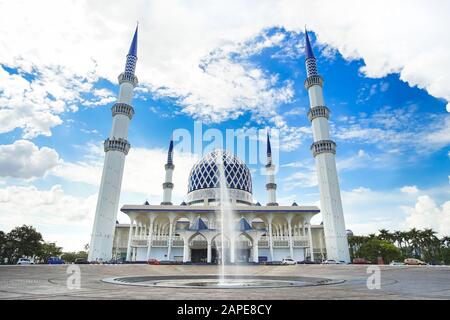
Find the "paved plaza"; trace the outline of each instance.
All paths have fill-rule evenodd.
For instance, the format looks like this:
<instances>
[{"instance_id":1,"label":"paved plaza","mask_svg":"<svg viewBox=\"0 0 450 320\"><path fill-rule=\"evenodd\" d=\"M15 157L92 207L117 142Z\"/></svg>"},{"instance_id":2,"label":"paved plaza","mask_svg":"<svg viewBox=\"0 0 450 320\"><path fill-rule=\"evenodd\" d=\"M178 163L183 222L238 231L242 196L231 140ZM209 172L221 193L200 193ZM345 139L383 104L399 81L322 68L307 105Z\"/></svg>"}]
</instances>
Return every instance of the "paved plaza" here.
<instances>
[{"instance_id":1,"label":"paved plaza","mask_svg":"<svg viewBox=\"0 0 450 320\"><path fill-rule=\"evenodd\" d=\"M218 275L218 267L211 265L80 265L81 277L81 289L68 289L67 284L68 275L67 271L68 265L33 265L31 266L0 266L0 299L199 299L338 299L450 299L450 267L432 266L381 266L381 288L369 290L367 286L367 279L371 274L367 273L367 266L359 265L306 265L284 266L240 266L238 271L241 275L281 278L285 277L302 279L333 280L326 285L279 288L223 289L181 288L147 287L108 283L101 280L108 278L132 276L175 277L186 275Z\"/></svg>"}]
</instances>

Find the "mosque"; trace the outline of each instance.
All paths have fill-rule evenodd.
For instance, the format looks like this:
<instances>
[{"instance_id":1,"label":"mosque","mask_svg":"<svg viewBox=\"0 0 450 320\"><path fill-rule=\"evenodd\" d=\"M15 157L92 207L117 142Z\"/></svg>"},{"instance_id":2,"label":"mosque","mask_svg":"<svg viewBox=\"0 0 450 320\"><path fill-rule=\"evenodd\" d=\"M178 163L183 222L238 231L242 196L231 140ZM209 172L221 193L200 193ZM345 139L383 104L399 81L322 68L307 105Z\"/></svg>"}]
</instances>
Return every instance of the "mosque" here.
<instances>
[{"instance_id":1,"label":"mosque","mask_svg":"<svg viewBox=\"0 0 450 320\"><path fill-rule=\"evenodd\" d=\"M308 260L312 261L328 259L350 262L348 246L335 161L336 145L330 138L328 120L330 111L324 104L322 92L323 78L318 74L316 61L306 29L306 74L305 87L310 97L310 108L308 116L313 128L312 154L315 159L318 177L321 207L299 205L295 202L289 205L278 204L276 197L277 185L269 135L267 135L266 166L266 180L267 201L264 205L253 201L251 172L245 163L233 154L223 150L216 150L205 155L192 167L188 181L186 201L179 204L172 204L173 176L175 170L173 141L170 142L163 186L163 201L158 205L151 205L147 202L141 205L124 205L120 210L130 218L130 224L120 224L116 222L125 158L130 148L127 138L129 124L134 114L132 105L133 91L138 82L135 72L137 60L137 44L138 28L136 28L123 73L118 77L120 88L118 102L112 106L113 123L110 135L104 142L105 158L89 252L89 261L119 259L130 261L145 261L152 259L189 263L194 262L217 263L219 248L225 247L225 258L229 263L278 261L288 258L298 261ZM225 238L221 236L219 162L222 166L232 209L232 236ZM324 223L312 226L311 219L321 211Z\"/></svg>"}]
</instances>

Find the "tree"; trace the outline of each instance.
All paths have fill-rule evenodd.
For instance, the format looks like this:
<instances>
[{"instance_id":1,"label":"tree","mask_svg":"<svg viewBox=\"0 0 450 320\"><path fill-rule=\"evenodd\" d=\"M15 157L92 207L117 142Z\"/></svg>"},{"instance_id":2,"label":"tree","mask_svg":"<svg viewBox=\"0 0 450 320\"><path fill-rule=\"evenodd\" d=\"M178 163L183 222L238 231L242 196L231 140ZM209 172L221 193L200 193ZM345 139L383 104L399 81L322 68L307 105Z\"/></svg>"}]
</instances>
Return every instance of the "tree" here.
<instances>
[{"instance_id":1,"label":"tree","mask_svg":"<svg viewBox=\"0 0 450 320\"><path fill-rule=\"evenodd\" d=\"M358 251L359 257L364 258L368 260L373 262L377 261L378 257L382 257L385 263L388 263L394 260L400 259L401 255L400 251L393 243L375 238L367 240L364 244L363 243Z\"/></svg>"},{"instance_id":2,"label":"tree","mask_svg":"<svg viewBox=\"0 0 450 320\"><path fill-rule=\"evenodd\" d=\"M379 235L377 237L378 239L383 240L390 242L393 242L394 240L394 235L389 232L388 230L384 229L380 229L379 231Z\"/></svg>"},{"instance_id":3,"label":"tree","mask_svg":"<svg viewBox=\"0 0 450 320\"><path fill-rule=\"evenodd\" d=\"M37 232L35 228L31 226L23 225L22 227L17 227L12 230L6 235L5 256L8 260L8 263L15 263L19 258L24 257L28 257L33 258L38 254L42 244L43 240L41 233Z\"/></svg>"},{"instance_id":4,"label":"tree","mask_svg":"<svg viewBox=\"0 0 450 320\"><path fill-rule=\"evenodd\" d=\"M85 251L80 251L78 252L65 252L61 257L66 263L70 263L74 262L77 258L87 259L88 257L88 253Z\"/></svg>"},{"instance_id":5,"label":"tree","mask_svg":"<svg viewBox=\"0 0 450 320\"><path fill-rule=\"evenodd\" d=\"M47 263L48 259L55 256L58 257L62 254L62 249L61 247L57 247L55 243L46 242L41 245L41 246L37 255L38 259L42 262Z\"/></svg>"},{"instance_id":6,"label":"tree","mask_svg":"<svg viewBox=\"0 0 450 320\"><path fill-rule=\"evenodd\" d=\"M0 264L3 264L6 257L5 252L7 240L6 235L3 231L0 231Z\"/></svg>"}]
</instances>

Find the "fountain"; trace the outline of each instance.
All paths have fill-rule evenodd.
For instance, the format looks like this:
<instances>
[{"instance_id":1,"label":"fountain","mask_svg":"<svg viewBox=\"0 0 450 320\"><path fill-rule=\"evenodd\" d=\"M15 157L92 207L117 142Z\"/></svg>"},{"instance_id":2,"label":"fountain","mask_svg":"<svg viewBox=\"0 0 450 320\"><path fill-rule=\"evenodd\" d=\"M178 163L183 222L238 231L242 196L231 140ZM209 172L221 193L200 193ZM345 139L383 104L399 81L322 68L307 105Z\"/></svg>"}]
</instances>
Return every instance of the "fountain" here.
<instances>
[{"instance_id":1,"label":"fountain","mask_svg":"<svg viewBox=\"0 0 450 320\"><path fill-rule=\"evenodd\" d=\"M239 285L239 282L234 279L231 280L226 276L230 274L230 270L227 268L225 240L229 240L229 248L230 252L229 255L231 264L234 262L234 227L234 216L229 194L225 172L224 161L224 151L218 151L217 170L220 192L220 220L221 250L219 251L220 265L220 273L219 284L220 286Z\"/></svg>"}]
</instances>

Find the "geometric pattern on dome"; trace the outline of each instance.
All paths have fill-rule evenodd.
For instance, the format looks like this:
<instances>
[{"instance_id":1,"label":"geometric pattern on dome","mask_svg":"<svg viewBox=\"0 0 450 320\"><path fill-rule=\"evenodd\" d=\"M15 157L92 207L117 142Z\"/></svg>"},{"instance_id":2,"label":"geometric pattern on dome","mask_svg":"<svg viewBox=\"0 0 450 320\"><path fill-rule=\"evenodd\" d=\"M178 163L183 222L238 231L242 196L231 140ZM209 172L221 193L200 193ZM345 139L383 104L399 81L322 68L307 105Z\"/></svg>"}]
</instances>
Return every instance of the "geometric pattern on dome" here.
<instances>
[{"instance_id":1,"label":"geometric pattern on dome","mask_svg":"<svg viewBox=\"0 0 450 320\"><path fill-rule=\"evenodd\" d=\"M219 172L217 164L217 160L222 156L223 165L228 188L242 190L252 193L252 177L247 165L234 155L222 150L216 150L206 155L192 167L189 177L188 192L191 192L195 190L211 188L219 188Z\"/></svg>"}]
</instances>

